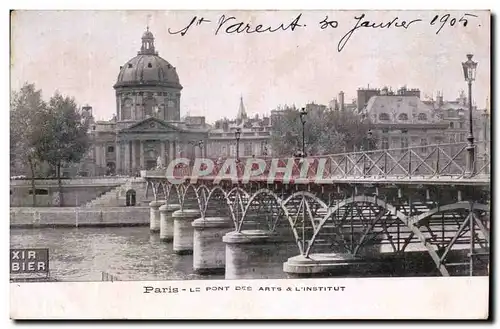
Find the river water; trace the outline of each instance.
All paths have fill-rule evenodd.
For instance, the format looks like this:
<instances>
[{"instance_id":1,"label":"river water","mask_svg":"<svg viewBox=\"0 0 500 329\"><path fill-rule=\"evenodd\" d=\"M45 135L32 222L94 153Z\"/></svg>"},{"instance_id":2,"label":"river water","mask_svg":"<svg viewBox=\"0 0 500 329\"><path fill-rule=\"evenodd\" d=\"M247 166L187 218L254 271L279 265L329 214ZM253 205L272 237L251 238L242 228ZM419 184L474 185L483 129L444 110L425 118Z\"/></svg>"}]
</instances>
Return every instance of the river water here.
<instances>
[{"instance_id":1,"label":"river water","mask_svg":"<svg viewBox=\"0 0 500 329\"><path fill-rule=\"evenodd\" d=\"M192 255L176 255L172 249L172 243L160 242L158 234L150 234L149 227L126 227L122 228L74 228L10 229L10 248L48 248L50 258L49 265L51 277L61 281L100 281L104 272L113 275L119 280L179 280L224 279L224 275L215 275L205 276L194 274L192 269L193 261ZM267 267L272 267L272 272L277 279L287 277L283 271L283 261L270 261Z\"/></svg>"},{"instance_id":2,"label":"river water","mask_svg":"<svg viewBox=\"0 0 500 329\"><path fill-rule=\"evenodd\" d=\"M151 234L149 227L100 228L53 228L31 229L10 229L10 248L49 248L49 261L50 277L59 281L101 281L103 272L114 276L115 280L126 281L199 280L204 279L224 279L224 274L212 275L198 275L193 272L193 255L178 255L173 252L171 243L160 242L159 234ZM286 278L287 274L283 272L283 264L288 258L299 254L298 249L294 243L283 245L268 245L269 251L267 258L248 271L260 273L264 268L268 279L279 279ZM420 260L404 270L400 275L435 275L435 267L427 253L422 254L431 267ZM376 275L385 276L389 274L377 273ZM254 279L262 279L257 275ZM276 248L280 248L278 253Z\"/></svg>"}]
</instances>

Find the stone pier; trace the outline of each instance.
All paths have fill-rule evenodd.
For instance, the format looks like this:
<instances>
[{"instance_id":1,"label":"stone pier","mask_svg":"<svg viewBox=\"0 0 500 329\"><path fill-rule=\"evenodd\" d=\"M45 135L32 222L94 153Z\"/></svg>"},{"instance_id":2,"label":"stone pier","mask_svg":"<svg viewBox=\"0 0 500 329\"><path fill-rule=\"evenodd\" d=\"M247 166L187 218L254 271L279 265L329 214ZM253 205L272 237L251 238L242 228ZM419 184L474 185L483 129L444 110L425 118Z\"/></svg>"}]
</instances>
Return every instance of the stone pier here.
<instances>
[{"instance_id":1,"label":"stone pier","mask_svg":"<svg viewBox=\"0 0 500 329\"><path fill-rule=\"evenodd\" d=\"M366 262L363 258L357 257L350 254L328 253L323 254L310 254L307 258L302 255L295 256L288 259L283 265L284 272L288 274L289 277L294 278L315 277L356 276L356 274L362 274L370 263Z\"/></svg>"},{"instance_id":2,"label":"stone pier","mask_svg":"<svg viewBox=\"0 0 500 329\"><path fill-rule=\"evenodd\" d=\"M180 209L180 204L166 204L159 207L160 217L160 241L165 242L171 242L173 239L173 233L174 221L172 216L173 212L174 212Z\"/></svg>"},{"instance_id":3,"label":"stone pier","mask_svg":"<svg viewBox=\"0 0 500 329\"><path fill-rule=\"evenodd\" d=\"M226 217L207 217L196 219L192 224L194 230L193 253L193 268L195 272L202 274L223 273L225 269L225 244L222 240L222 238L225 234L234 230L234 225L231 219Z\"/></svg>"},{"instance_id":4,"label":"stone pier","mask_svg":"<svg viewBox=\"0 0 500 329\"><path fill-rule=\"evenodd\" d=\"M268 264L279 261L283 262L292 254L298 254L298 249L297 245L283 240L283 237L276 233L263 230L244 230L240 232L229 232L222 238L226 245L226 256L225 279L250 279L258 277L264 279L281 278L284 272L276 273L274 268Z\"/></svg>"},{"instance_id":5,"label":"stone pier","mask_svg":"<svg viewBox=\"0 0 500 329\"><path fill-rule=\"evenodd\" d=\"M167 202L163 200L158 200L160 201L152 201L149 203L150 209L150 231L155 233L160 231L160 215L159 208Z\"/></svg>"},{"instance_id":6,"label":"stone pier","mask_svg":"<svg viewBox=\"0 0 500 329\"><path fill-rule=\"evenodd\" d=\"M192 223L195 219L199 218L201 214L198 209L184 209L175 211L172 215L174 222L173 251L178 254L193 254L193 241L194 229Z\"/></svg>"}]
</instances>

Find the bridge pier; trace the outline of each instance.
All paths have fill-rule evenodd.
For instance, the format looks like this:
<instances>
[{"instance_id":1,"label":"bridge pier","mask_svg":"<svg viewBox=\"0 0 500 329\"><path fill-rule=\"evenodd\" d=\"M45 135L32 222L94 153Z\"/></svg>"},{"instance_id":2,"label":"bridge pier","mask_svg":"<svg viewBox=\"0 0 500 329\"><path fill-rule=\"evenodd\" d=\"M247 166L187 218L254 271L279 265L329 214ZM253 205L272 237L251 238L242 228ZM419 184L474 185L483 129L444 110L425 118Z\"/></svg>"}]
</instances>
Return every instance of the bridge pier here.
<instances>
[{"instance_id":1,"label":"bridge pier","mask_svg":"<svg viewBox=\"0 0 500 329\"><path fill-rule=\"evenodd\" d=\"M160 217L160 241L169 242L173 240L173 229L174 225L172 216L173 212L180 209L180 204L166 204L159 207Z\"/></svg>"},{"instance_id":2,"label":"bridge pier","mask_svg":"<svg viewBox=\"0 0 500 329\"><path fill-rule=\"evenodd\" d=\"M158 201L152 201L149 203L150 209L150 230L153 234L160 231L160 215L159 208L166 203L166 201L160 200Z\"/></svg>"},{"instance_id":3,"label":"bridge pier","mask_svg":"<svg viewBox=\"0 0 500 329\"><path fill-rule=\"evenodd\" d=\"M300 255L289 258L283 265L283 270L292 278L342 276L351 276L362 275L374 264L366 261L362 258L350 254L324 253L320 254L312 254L307 257Z\"/></svg>"},{"instance_id":4,"label":"bridge pier","mask_svg":"<svg viewBox=\"0 0 500 329\"><path fill-rule=\"evenodd\" d=\"M193 241L194 229L192 225L192 221L200 217L200 211L196 209L184 209L173 212L172 216L174 220L173 241L173 251L177 254L193 254Z\"/></svg>"},{"instance_id":5,"label":"bridge pier","mask_svg":"<svg viewBox=\"0 0 500 329\"><path fill-rule=\"evenodd\" d=\"M250 279L258 277L263 279L276 278L281 276L277 273L273 272L273 267L268 264L279 259L286 259L290 250L284 242L282 237L272 232L264 230L244 230L240 232L235 231L227 233L222 239L226 244L226 254L225 279ZM293 249L296 254L298 247L294 244Z\"/></svg>"},{"instance_id":6,"label":"bridge pier","mask_svg":"<svg viewBox=\"0 0 500 329\"><path fill-rule=\"evenodd\" d=\"M226 246L222 240L223 236L234 229L233 223L231 219L227 217L207 217L196 219L192 224L194 229L193 244L193 268L195 272L202 274L223 273L225 269L225 250Z\"/></svg>"}]
</instances>

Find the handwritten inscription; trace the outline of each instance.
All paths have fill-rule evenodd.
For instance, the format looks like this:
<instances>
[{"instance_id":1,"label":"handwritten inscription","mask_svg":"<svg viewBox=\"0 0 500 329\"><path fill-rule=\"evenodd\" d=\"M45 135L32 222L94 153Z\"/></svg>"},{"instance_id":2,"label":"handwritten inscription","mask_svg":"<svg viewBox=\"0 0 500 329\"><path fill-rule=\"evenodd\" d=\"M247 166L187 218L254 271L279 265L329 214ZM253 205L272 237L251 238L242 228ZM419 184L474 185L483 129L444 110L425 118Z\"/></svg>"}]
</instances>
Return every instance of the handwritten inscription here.
<instances>
[{"instance_id":1,"label":"handwritten inscription","mask_svg":"<svg viewBox=\"0 0 500 329\"><path fill-rule=\"evenodd\" d=\"M344 35L341 39L338 45L338 52L342 51L346 44L353 34L356 31L361 28L383 29L387 29L392 27L397 28L402 28L407 29L414 23L423 21L420 19L415 19L410 21L400 20L399 17L396 17L391 20L387 22L372 22L365 19L365 14L362 14L361 16L353 18L356 20L355 26Z\"/></svg>"},{"instance_id":2,"label":"handwritten inscription","mask_svg":"<svg viewBox=\"0 0 500 329\"><path fill-rule=\"evenodd\" d=\"M459 27L463 28L470 26L469 21L472 19L478 19L477 15L467 13L458 15L446 14L442 14L434 15L430 20L416 17L411 18L402 18L397 16L388 20L380 21L368 18L367 14L364 13L353 17L353 21L348 30L340 39L337 46L337 51L340 52L344 49L353 35L361 33L361 31L380 31L392 29L408 30L417 25L425 24L431 27L437 27L435 34L439 34L444 28L455 28ZM269 24L250 22L241 20L234 16L221 15L218 19L214 20L203 17L194 16L187 24L179 29L174 29L168 28L168 32L173 35L185 36L196 27L212 26L214 35L257 34L286 32L290 33L307 27L305 14L300 13L286 22L281 22ZM341 28L339 20L327 15L323 19L310 25L317 27L319 31L338 30ZM478 21L476 26L481 26Z\"/></svg>"},{"instance_id":3,"label":"handwritten inscription","mask_svg":"<svg viewBox=\"0 0 500 329\"><path fill-rule=\"evenodd\" d=\"M449 14L446 14L441 16L439 15L435 15L433 19L431 20L430 25L440 24L439 28L436 32L436 34L440 34L439 33L447 24L451 27L455 26L457 24L461 25L465 28L468 24L468 17L475 17L477 18L478 16L471 14L465 14L459 18L453 17Z\"/></svg>"}]
</instances>

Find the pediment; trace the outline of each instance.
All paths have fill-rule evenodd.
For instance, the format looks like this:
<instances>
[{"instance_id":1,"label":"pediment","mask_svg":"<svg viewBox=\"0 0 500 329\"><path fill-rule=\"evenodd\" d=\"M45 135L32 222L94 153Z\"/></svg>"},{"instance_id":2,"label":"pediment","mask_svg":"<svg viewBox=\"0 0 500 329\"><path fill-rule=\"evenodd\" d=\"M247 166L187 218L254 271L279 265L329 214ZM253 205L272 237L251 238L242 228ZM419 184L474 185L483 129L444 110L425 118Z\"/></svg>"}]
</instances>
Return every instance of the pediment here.
<instances>
[{"instance_id":1,"label":"pediment","mask_svg":"<svg viewBox=\"0 0 500 329\"><path fill-rule=\"evenodd\" d=\"M153 118L148 118L134 124L128 127L123 129L122 132L131 132L129 133L136 132L178 132L182 130L177 127L162 120L151 117Z\"/></svg>"}]
</instances>

